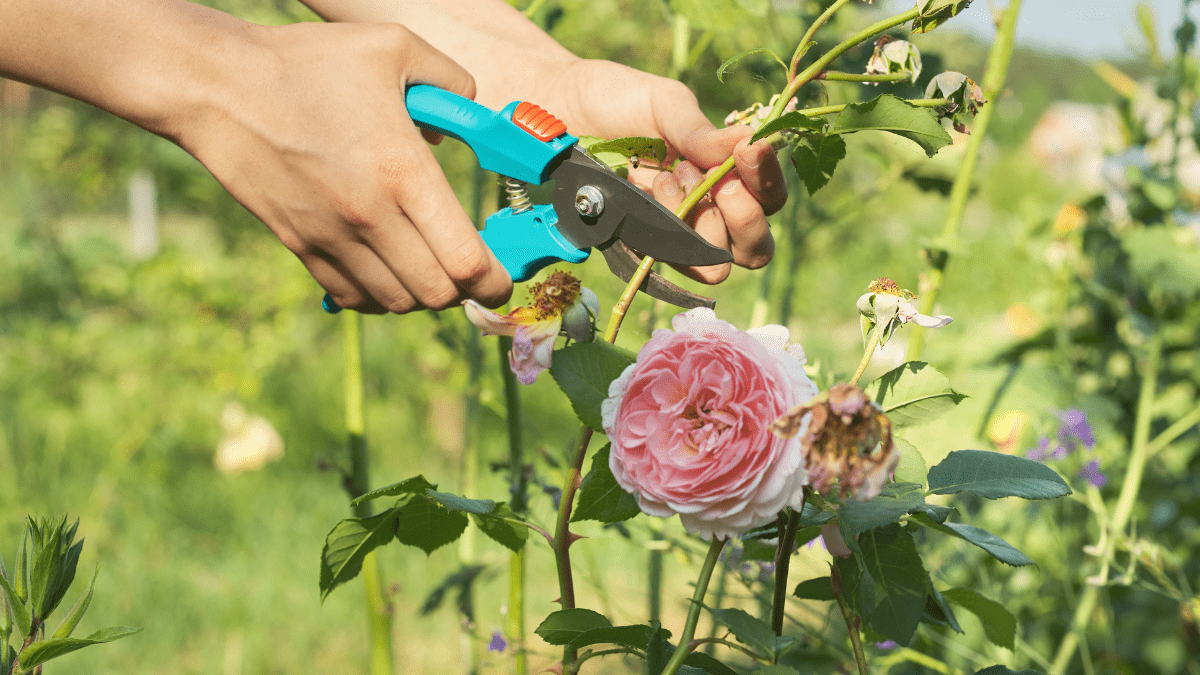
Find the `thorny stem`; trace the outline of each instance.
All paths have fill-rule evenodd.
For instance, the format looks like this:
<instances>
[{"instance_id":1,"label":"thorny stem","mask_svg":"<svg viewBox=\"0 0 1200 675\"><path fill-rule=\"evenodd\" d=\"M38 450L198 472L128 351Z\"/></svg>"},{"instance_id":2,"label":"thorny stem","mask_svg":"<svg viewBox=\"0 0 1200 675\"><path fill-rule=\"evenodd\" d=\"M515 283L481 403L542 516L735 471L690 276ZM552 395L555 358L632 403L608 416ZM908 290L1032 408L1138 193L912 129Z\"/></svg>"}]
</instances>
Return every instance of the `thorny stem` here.
<instances>
[{"instance_id":1,"label":"thorny stem","mask_svg":"<svg viewBox=\"0 0 1200 675\"><path fill-rule=\"evenodd\" d=\"M849 0L836 0L816 19L806 32L798 44L797 48L793 55L788 71L788 77L789 81L794 80L800 60L807 51L818 29L828 21L836 11L846 4Z\"/></svg>"},{"instance_id":2,"label":"thorny stem","mask_svg":"<svg viewBox=\"0 0 1200 675\"><path fill-rule=\"evenodd\" d=\"M560 604L562 609L575 609L575 598L569 550L571 543L571 536L569 525L574 497L581 480L582 467L593 432L589 426L581 426L580 440L576 454L568 471L563 485L553 542L560 589ZM576 649L564 648L563 664L569 664L576 660Z\"/></svg>"},{"instance_id":3,"label":"thorny stem","mask_svg":"<svg viewBox=\"0 0 1200 675\"><path fill-rule=\"evenodd\" d=\"M1101 575L1107 578L1107 571L1115 550L1116 541L1124 531L1129 522L1140 488L1145 467L1149 457L1149 437L1162 349L1161 336L1155 335L1149 338L1148 353L1145 360L1132 440L1132 450L1118 499L1108 524L1103 529L1109 533L1101 558ZM1084 638L1084 633L1092 618L1102 589L1102 585L1088 585L1079 599L1070 629L1061 642L1049 671L1049 675L1061 675L1069 664L1077 647Z\"/></svg>"},{"instance_id":4,"label":"thorny stem","mask_svg":"<svg viewBox=\"0 0 1200 675\"><path fill-rule=\"evenodd\" d=\"M979 153L995 108L995 101L1004 85L1014 46L1017 18L1022 0L1011 0L998 26L995 42L989 54L987 67L981 84L984 96L988 102L978 113L951 191L948 210L941 238L943 242L957 239L962 222ZM926 251L929 262L926 282L920 290L921 297L918 312L931 316L943 281L949 254L945 249ZM909 337L907 361L920 360L926 329L914 325Z\"/></svg>"},{"instance_id":5,"label":"thorny stem","mask_svg":"<svg viewBox=\"0 0 1200 675\"><path fill-rule=\"evenodd\" d=\"M856 623L854 614L845 596L841 581L841 572L836 562L831 568L831 578L834 594L840 610L846 624L853 650L858 670L860 675L867 675L868 671L864 650L859 629Z\"/></svg>"},{"instance_id":6,"label":"thorny stem","mask_svg":"<svg viewBox=\"0 0 1200 675\"><path fill-rule=\"evenodd\" d=\"M775 584L772 611L772 628L777 636L782 636L788 591L787 587L791 559L797 531L800 523L801 511L803 507L803 502L798 509L791 510L787 517L786 524L778 545L775 558Z\"/></svg>"},{"instance_id":7,"label":"thorny stem","mask_svg":"<svg viewBox=\"0 0 1200 675\"><path fill-rule=\"evenodd\" d=\"M680 636L677 648L660 675L675 675L682 665L687 656L691 654L698 645L693 641L706 591L714 569L718 561L720 553L729 539L713 536L709 550L697 581L683 631Z\"/></svg>"},{"instance_id":8,"label":"thorny stem","mask_svg":"<svg viewBox=\"0 0 1200 675\"><path fill-rule=\"evenodd\" d=\"M856 384L859 380L870 362L873 355L880 341L883 328L881 324L876 324L872 331L867 345L862 358L853 376L848 383L852 384Z\"/></svg>"},{"instance_id":9,"label":"thorny stem","mask_svg":"<svg viewBox=\"0 0 1200 675\"><path fill-rule=\"evenodd\" d=\"M633 647L626 647L624 648L614 648L610 649L589 651L579 656L577 660L568 666L564 671L565 674L570 674L577 673L584 662L592 658L601 656L617 654L627 654L642 655L642 652Z\"/></svg>"}]
</instances>

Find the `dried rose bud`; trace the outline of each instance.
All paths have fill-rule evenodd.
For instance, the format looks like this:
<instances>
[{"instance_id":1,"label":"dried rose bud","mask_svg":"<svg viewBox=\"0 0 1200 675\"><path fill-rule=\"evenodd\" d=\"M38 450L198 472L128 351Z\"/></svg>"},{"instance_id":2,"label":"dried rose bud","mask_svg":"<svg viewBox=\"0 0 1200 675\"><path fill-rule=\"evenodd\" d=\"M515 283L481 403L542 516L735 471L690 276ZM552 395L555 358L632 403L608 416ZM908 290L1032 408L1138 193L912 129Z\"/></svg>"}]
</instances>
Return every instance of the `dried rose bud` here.
<instances>
[{"instance_id":1,"label":"dried rose bud","mask_svg":"<svg viewBox=\"0 0 1200 675\"><path fill-rule=\"evenodd\" d=\"M837 480L839 495L865 501L877 495L899 462L899 455L895 452L890 422L862 390L851 384L839 384L812 401L795 407L772 424L772 431L780 437L789 438L802 431L801 442L810 485L818 493L828 494L833 483Z\"/></svg>"}]
</instances>

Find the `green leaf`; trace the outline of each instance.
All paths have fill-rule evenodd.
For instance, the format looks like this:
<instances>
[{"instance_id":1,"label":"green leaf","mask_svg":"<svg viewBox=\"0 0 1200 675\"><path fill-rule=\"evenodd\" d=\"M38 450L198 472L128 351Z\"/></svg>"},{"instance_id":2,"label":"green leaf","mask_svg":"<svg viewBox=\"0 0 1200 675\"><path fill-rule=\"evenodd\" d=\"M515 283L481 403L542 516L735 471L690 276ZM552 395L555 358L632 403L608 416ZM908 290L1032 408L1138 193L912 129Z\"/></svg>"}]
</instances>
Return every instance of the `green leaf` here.
<instances>
[{"instance_id":1,"label":"green leaf","mask_svg":"<svg viewBox=\"0 0 1200 675\"><path fill-rule=\"evenodd\" d=\"M642 159L648 158L659 164L665 163L667 156L667 148L665 143L662 139L646 137L625 137L616 139L604 140L592 144L586 149L593 154L616 154L627 158L638 157Z\"/></svg>"},{"instance_id":2,"label":"green leaf","mask_svg":"<svg viewBox=\"0 0 1200 675\"><path fill-rule=\"evenodd\" d=\"M702 673L708 673L712 675L739 675L739 673L716 659L702 652L694 651L686 657L679 672L684 673L687 668L695 675ZM673 654L674 649L667 645L667 654ZM669 631L663 631L669 636Z\"/></svg>"},{"instance_id":3,"label":"green leaf","mask_svg":"<svg viewBox=\"0 0 1200 675\"><path fill-rule=\"evenodd\" d=\"M798 175L804 182L810 196L828 183L838 163L845 157L846 147L844 139L836 135L816 135L814 136L802 136L794 147L791 158Z\"/></svg>"},{"instance_id":4,"label":"green leaf","mask_svg":"<svg viewBox=\"0 0 1200 675\"><path fill-rule=\"evenodd\" d=\"M52 638L69 638L83 616L89 607L93 597L94 587L99 568L97 564L90 582L84 593L72 608L53 634Z\"/></svg>"},{"instance_id":5,"label":"green leaf","mask_svg":"<svg viewBox=\"0 0 1200 675\"><path fill-rule=\"evenodd\" d=\"M429 490L434 490L437 486L427 481L422 474L397 483L365 493L352 501L351 505L356 506L362 503L385 497L399 496L409 494L424 494Z\"/></svg>"},{"instance_id":6,"label":"green leaf","mask_svg":"<svg viewBox=\"0 0 1200 675\"><path fill-rule=\"evenodd\" d=\"M492 500L484 500L470 499L449 493L445 493L427 489L426 496L436 501L448 510L465 512L478 515L489 514L495 510L496 502Z\"/></svg>"},{"instance_id":7,"label":"green leaf","mask_svg":"<svg viewBox=\"0 0 1200 675\"><path fill-rule=\"evenodd\" d=\"M755 142L778 131L788 129L799 131L810 131L819 132L823 130L825 126L824 120L818 117L810 117L799 111L795 111L784 114L759 128L751 138L751 143Z\"/></svg>"},{"instance_id":8,"label":"green leaf","mask_svg":"<svg viewBox=\"0 0 1200 675\"><path fill-rule=\"evenodd\" d=\"M580 637L586 631L598 628L611 628L612 624L606 617L592 610L580 608L574 608L553 612L535 629L535 633L548 643L552 645L565 645Z\"/></svg>"},{"instance_id":9,"label":"green leaf","mask_svg":"<svg viewBox=\"0 0 1200 675\"><path fill-rule=\"evenodd\" d=\"M651 619L650 624L653 631L647 645L645 653L646 665L645 672L649 675L661 675L668 661L668 656L665 632L658 621Z\"/></svg>"},{"instance_id":10,"label":"green leaf","mask_svg":"<svg viewBox=\"0 0 1200 675\"><path fill-rule=\"evenodd\" d=\"M929 590L928 576L911 535L897 523L865 532L860 541L864 563L874 581L877 603L871 617L870 625L878 633L903 645L909 644L923 612Z\"/></svg>"},{"instance_id":11,"label":"green leaf","mask_svg":"<svg viewBox=\"0 0 1200 675\"><path fill-rule=\"evenodd\" d=\"M893 523L903 516L924 503L924 496L920 485L909 483L885 484L879 495L865 502L847 500L839 509L837 515L842 533L848 547L857 552L860 548L857 539L860 534L874 528Z\"/></svg>"},{"instance_id":12,"label":"green leaf","mask_svg":"<svg viewBox=\"0 0 1200 675\"><path fill-rule=\"evenodd\" d=\"M938 625L946 625L961 634L964 632L959 624L953 611L943 594L934 587L930 577L927 582L930 593L927 599L925 610L922 620L927 622L931 619Z\"/></svg>"},{"instance_id":13,"label":"green leaf","mask_svg":"<svg viewBox=\"0 0 1200 675\"><path fill-rule=\"evenodd\" d=\"M611 472L609 461L611 444L606 444L593 455L591 469L583 479L580 488L578 501L572 517L572 522L595 520L605 523L619 522L634 517L640 513L636 498L631 494L624 491L617 483Z\"/></svg>"},{"instance_id":14,"label":"green leaf","mask_svg":"<svg viewBox=\"0 0 1200 675\"><path fill-rule=\"evenodd\" d=\"M716 74L719 82L723 82L723 75L729 67L746 57L758 53L765 53L770 55L780 66L786 75L789 67L784 63L782 59L771 50L766 48L758 48L745 51L728 59L720 65Z\"/></svg>"},{"instance_id":15,"label":"green leaf","mask_svg":"<svg viewBox=\"0 0 1200 675\"><path fill-rule=\"evenodd\" d=\"M50 660L92 645L110 642L140 632L141 628L121 627L114 627L95 632L86 638L51 638L31 644L21 652L19 659L20 668L27 671Z\"/></svg>"},{"instance_id":16,"label":"green leaf","mask_svg":"<svg viewBox=\"0 0 1200 675\"><path fill-rule=\"evenodd\" d=\"M1021 671L1014 671L1002 665L994 665L977 671L974 675L1046 675L1042 671L1038 671L1030 669L1026 669Z\"/></svg>"},{"instance_id":17,"label":"green leaf","mask_svg":"<svg viewBox=\"0 0 1200 675\"><path fill-rule=\"evenodd\" d=\"M927 363L915 361L904 364L886 373L868 385L864 390L883 410L895 427L915 426L926 423L940 416L960 403L966 396L953 390L945 376Z\"/></svg>"},{"instance_id":18,"label":"green leaf","mask_svg":"<svg viewBox=\"0 0 1200 675\"><path fill-rule=\"evenodd\" d=\"M900 460L893 474L895 481L899 483L911 483L923 486L926 482L928 470L923 456L911 443L899 438L893 438L895 449L900 455Z\"/></svg>"},{"instance_id":19,"label":"green leaf","mask_svg":"<svg viewBox=\"0 0 1200 675\"><path fill-rule=\"evenodd\" d=\"M919 0L917 5L919 14L913 21L911 32L915 34L926 33L935 29L969 6L972 0Z\"/></svg>"},{"instance_id":20,"label":"green leaf","mask_svg":"<svg viewBox=\"0 0 1200 675\"><path fill-rule=\"evenodd\" d=\"M636 358L634 354L603 341L589 343L576 343L554 352L550 373L560 388L567 396L579 420L593 429L602 431L601 403L608 397L609 386Z\"/></svg>"},{"instance_id":21,"label":"green leaf","mask_svg":"<svg viewBox=\"0 0 1200 675\"><path fill-rule=\"evenodd\" d=\"M364 519L353 518L344 520L337 524L328 535L322 552L319 584L322 602L334 588L359 574L365 555L378 547L389 542L396 534L396 513L392 510L372 517Z\"/></svg>"},{"instance_id":22,"label":"green leaf","mask_svg":"<svg viewBox=\"0 0 1200 675\"><path fill-rule=\"evenodd\" d=\"M934 112L913 105L892 95L884 94L866 102L848 104L830 126L829 134L842 134L873 130L887 131L899 135L915 142L931 157L951 142L951 138L942 126Z\"/></svg>"},{"instance_id":23,"label":"green leaf","mask_svg":"<svg viewBox=\"0 0 1200 675\"><path fill-rule=\"evenodd\" d=\"M471 517L477 526L483 531L485 535L514 552L519 552L525 544L529 535L529 527L511 521L520 519L505 503L498 503L492 513L481 515L472 514Z\"/></svg>"},{"instance_id":24,"label":"green leaf","mask_svg":"<svg viewBox=\"0 0 1200 675\"><path fill-rule=\"evenodd\" d=\"M777 637L770 625L738 608L730 608L714 609L704 606L722 624L729 628L737 640L749 646L763 656L772 656L775 651Z\"/></svg>"},{"instance_id":25,"label":"green leaf","mask_svg":"<svg viewBox=\"0 0 1200 675\"><path fill-rule=\"evenodd\" d=\"M1171 228L1160 226L1140 228L1129 233L1122 238L1122 246L1129 255L1129 265L1133 273L1146 286L1159 288L1166 292L1190 297L1200 291L1200 251L1194 243L1186 242L1182 234L1194 239L1186 228Z\"/></svg>"},{"instance_id":26,"label":"green leaf","mask_svg":"<svg viewBox=\"0 0 1200 675\"><path fill-rule=\"evenodd\" d=\"M15 592L16 597L20 603L26 602L28 598L28 563L29 553L27 547L27 543L30 537L30 533L27 529L22 535L22 539L15 562L14 576L12 582L12 587Z\"/></svg>"},{"instance_id":27,"label":"green leaf","mask_svg":"<svg viewBox=\"0 0 1200 675\"><path fill-rule=\"evenodd\" d=\"M1048 467L1038 462L1024 458L995 452L974 450L952 451L944 460L929 470L929 488L931 494L953 494L965 491L989 499L1015 496L1031 500L1049 499L1071 494L1071 490L1062 477Z\"/></svg>"},{"instance_id":28,"label":"green leaf","mask_svg":"<svg viewBox=\"0 0 1200 675\"><path fill-rule=\"evenodd\" d=\"M987 598L968 588L953 588L942 592L947 599L974 614L980 619L988 639L995 644L1010 650L1014 648L1016 625L1016 617L999 603Z\"/></svg>"},{"instance_id":29,"label":"green leaf","mask_svg":"<svg viewBox=\"0 0 1200 675\"><path fill-rule=\"evenodd\" d=\"M584 630L564 645L568 649L578 649L597 644L618 644L645 650L655 630L650 625L629 625L620 627L606 626L598 627ZM665 640L670 637L669 631L663 630Z\"/></svg>"},{"instance_id":30,"label":"green leaf","mask_svg":"<svg viewBox=\"0 0 1200 675\"><path fill-rule=\"evenodd\" d=\"M925 514L919 513L912 516L915 521L926 527L964 540L981 548L1002 562L1012 566L1021 566L1033 564L1033 561L1017 549L996 535L981 528L961 523L938 523Z\"/></svg>"},{"instance_id":31,"label":"green leaf","mask_svg":"<svg viewBox=\"0 0 1200 675\"><path fill-rule=\"evenodd\" d=\"M59 551L62 532L62 523L60 522L47 532L44 531L44 544L34 560L30 575L30 593L29 604L38 617L45 617L43 609L50 597L50 586L54 578L58 575L63 561Z\"/></svg>"},{"instance_id":32,"label":"green leaf","mask_svg":"<svg viewBox=\"0 0 1200 675\"><path fill-rule=\"evenodd\" d=\"M31 616L24 602L21 601L15 590L6 577L0 574L0 588L5 592L17 629L23 637L28 635L31 627Z\"/></svg>"},{"instance_id":33,"label":"green leaf","mask_svg":"<svg viewBox=\"0 0 1200 675\"><path fill-rule=\"evenodd\" d=\"M794 592L795 596L802 599L815 600L830 601L835 599L833 591L830 577L820 577L813 579L807 580L798 584Z\"/></svg>"},{"instance_id":34,"label":"green leaf","mask_svg":"<svg viewBox=\"0 0 1200 675\"><path fill-rule=\"evenodd\" d=\"M73 582L77 571L78 561L82 551L83 541L81 541L69 546L63 554L55 576L48 585L40 616L47 618L58 607L69 587ZM65 533L61 545L67 547L70 538Z\"/></svg>"},{"instance_id":35,"label":"green leaf","mask_svg":"<svg viewBox=\"0 0 1200 675\"><path fill-rule=\"evenodd\" d=\"M439 548L456 540L466 528L468 518L460 512L450 511L429 497L415 496L406 503L396 509L396 522L395 539L401 543L419 548L429 554Z\"/></svg>"}]
</instances>

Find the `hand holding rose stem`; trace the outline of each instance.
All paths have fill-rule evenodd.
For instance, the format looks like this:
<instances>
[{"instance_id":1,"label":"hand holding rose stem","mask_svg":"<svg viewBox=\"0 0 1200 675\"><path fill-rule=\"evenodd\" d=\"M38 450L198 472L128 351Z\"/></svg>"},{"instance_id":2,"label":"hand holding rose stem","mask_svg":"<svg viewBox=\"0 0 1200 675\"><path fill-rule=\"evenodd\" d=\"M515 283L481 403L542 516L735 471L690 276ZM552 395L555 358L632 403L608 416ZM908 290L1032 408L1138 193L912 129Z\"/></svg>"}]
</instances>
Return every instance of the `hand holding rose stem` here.
<instances>
[{"instance_id":1,"label":"hand holding rose stem","mask_svg":"<svg viewBox=\"0 0 1200 675\"><path fill-rule=\"evenodd\" d=\"M916 8L879 21L838 44L798 74L800 60L807 51L816 32L840 8L850 0L836 0L809 28L793 55L788 73L788 83L762 125L768 124L782 115L787 104L802 86L822 76L830 63L847 50L889 29L912 20L919 15ZM581 430L578 448L565 480L553 539L559 578L561 608L575 608L574 590L568 549L574 538L569 529L573 501L582 477L582 468L593 431L585 424ZM701 572L678 646L662 675L674 675L695 646L694 637L702 603L710 578L726 539L714 536ZM615 343L621 324L639 288L656 261L645 256L612 311L604 336L606 342ZM700 201L735 165L735 158L731 156L692 190L674 212L683 220ZM786 563L777 572L773 626L778 634L782 630L783 606L786 599ZM799 521L798 512L781 519L780 552L776 559L781 563L790 553L790 545L784 548L785 540L794 537ZM578 672L577 650L564 648L563 673L568 674ZM800 112L810 116L834 114L845 106L827 106ZM944 99L914 102L929 106L944 105ZM862 81L887 81L890 75L864 77ZM860 378L865 362L854 379ZM865 361L870 359L869 349Z\"/></svg>"}]
</instances>

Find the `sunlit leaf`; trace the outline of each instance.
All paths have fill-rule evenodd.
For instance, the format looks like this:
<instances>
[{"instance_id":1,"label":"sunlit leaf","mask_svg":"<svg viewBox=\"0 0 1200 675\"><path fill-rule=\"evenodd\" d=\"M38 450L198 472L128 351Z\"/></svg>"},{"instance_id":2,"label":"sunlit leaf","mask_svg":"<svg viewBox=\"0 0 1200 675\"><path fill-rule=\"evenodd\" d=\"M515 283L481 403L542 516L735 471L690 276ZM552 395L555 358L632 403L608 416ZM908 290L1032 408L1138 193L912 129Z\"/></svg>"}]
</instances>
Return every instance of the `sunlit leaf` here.
<instances>
[{"instance_id":1,"label":"sunlit leaf","mask_svg":"<svg viewBox=\"0 0 1200 675\"><path fill-rule=\"evenodd\" d=\"M824 120L819 117L810 117L799 111L793 111L784 114L759 128L751 138L752 143L781 130L795 130L801 132L811 131L816 132L822 131L825 126Z\"/></svg>"},{"instance_id":2,"label":"sunlit leaf","mask_svg":"<svg viewBox=\"0 0 1200 675\"><path fill-rule=\"evenodd\" d=\"M940 416L960 403L966 396L953 390L947 378L927 363L915 361L903 364L879 377L864 389L865 393L879 404L894 426L898 427L913 426L926 423Z\"/></svg>"},{"instance_id":3,"label":"sunlit leaf","mask_svg":"<svg viewBox=\"0 0 1200 675\"><path fill-rule=\"evenodd\" d=\"M830 601L835 599L833 591L830 577L819 577L814 579L810 579L800 583L796 587L793 594L800 599Z\"/></svg>"},{"instance_id":4,"label":"sunlit leaf","mask_svg":"<svg viewBox=\"0 0 1200 675\"><path fill-rule=\"evenodd\" d=\"M827 184L838 164L845 157L846 147L844 139L836 135L801 136L793 149L791 158L798 175L804 182L810 196Z\"/></svg>"},{"instance_id":5,"label":"sunlit leaf","mask_svg":"<svg viewBox=\"0 0 1200 675\"><path fill-rule=\"evenodd\" d=\"M933 30L961 12L969 6L972 0L918 0L917 7L920 14L913 20L912 33L917 34L925 33Z\"/></svg>"},{"instance_id":6,"label":"sunlit leaf","mask_svg":"<svg viewBox=\"0 0 1200 675\"><path fill-rule=\"evenodd\" d=\"M617 483L611 472L609 461L611 444L606 444L593 455L591 469L583 479L580 487L578 502L572 516L572 522L595 520L605 523L613 523L629 519L641 513L636 498L631 494L624 491Z\"/></svg>"},{"instance_id":7,"label":"sunlit leaf","mask_svg":"<svg viewBox=\"0 0 1200 675\"><path fill-rule=\"evenodd\" d=\"M492 500L469 499L458 495L431 490L427 490L425 494L439 503L450 511L460 511L478 515L491 513L495 510L496 502Z\"/></svg>"},{"instance_id":8,"label":"sunlit leaf","mask_svg":"<svg viewBox=\"0 0 1200 675\"><path fill-rule=\"evenodd\" d=\"M394 511L390 511L364 519L353 518L340 521L328 535L322 552L319 584L322 602L333 589L358 575L361 570L363 560L367 554L379 546L388 543L395 535L396 522Z\"/></svg>"},{"instance_id":9,"label":"sunlit leaf","mask_svg":"<svg viewBox=\"0 0 1200 675\"><path fill-rule=\"evenodd\" d=\"M20 654L19 661L20 668L27 671L50 660L92 645L110 642L141 632L141 628L121 627L114 627L95 632L86 638L51 638L34 643L25 648Z\"/></svg>"},{"instance_id":10,"label":"sunlit leaf","mask_svg":"<svg viewBox=\"0 0 1200 675\"><path fill-rule=\"evenodd\" d=\"M1016 625L1016 617L999 603L985 597L970 588L953 588L942 592L947 599L974 614L980 619L988 639L995 644L1010 650L1014 648Z\"/></svg>"},{"instance_id":11,"label":"sunlit leaf","mask_svg":"<svg viewBox=\"0 0 1200 675\"><path fill-rule=\"evenodd\" d=\"M601 404L608 395L609 385L637 358L632 353L603 341L589 343L576 343L554 352L550 373L555 381L568 398L579 420L595 430L602 430Z\"/></svg>"},{"instance_id":12,"label":"sunlit leaf","mask_svg":"<svg viewBox=\"0 0 1200 675\"><path fill-rule=\"evenodd\" d=\"M422 474L391 485L368 492L353 500L350 505L355 506L361 503L385 497L399 496L407 494L425 494L427 490L436 489L436 485L428 482Z\"/></svg>"},{"instance_id":13,"label":"sunlit leaf","mask_svg":"<svg viewBox=\"0 0 1200 675\"><path fill-rule=\"evenodd\" d=\"M961 523L938 523L924 513L914 514L914 520L926 527L964 540L986 551L1000 561L1013 566L1021 566L1033 564L1033 560L996 535L981 528Z\"/></svg>"},{"instance_id":14,"label":"sunlit leaf","mask_svg":"<svg viewBox=\"0 0 1200 675\"><path fill-rule=\"evenodd\" d=\"M1071 494L1071 490L1062 477L1045 465L1029 459L995 452L974 450L952 451L944 460L929 470L929 489L932 494L952 494L965 491L990 499L1006 497L1019 497L1032 500L1055 498Z\"/></svg>"},{"instance_id":15,"label":"sunlit leaf","mask_svg":"<svg viewBox=\"0 0 1200 675\"><path fill-rule=\"evenodd\" d=\"M730 629L738 641L749 646L758 653L765 656L772 655L775 650L777 637L770 625L738 608L728 608L714 609L706 607L718 622Z\"/></svg>"},{"instance_id":16,"label":"sunlit leaf","mask_svg":"<svg viewBox=\"0 0 1200 675\"><path fill-rule=\"evenodd\" d=\"M894 96L885 94L863 103L848 104L830 126L829 134L842 134L872 130L887 131L915 141L930 158L940 149L951 143L951 138L939 122L936 114L928 109L915 106Z\"/></svg>"},{"instance_id":17,"label":"sunlit leaf","mask_svg":"<svg viewBox=\"0 0 1200 675\"><path fill-rule=\"evenodd\" d=\"M429 497L417 496L396 509L395 539L401 543L419 548L429 554L439 548L456 540L466 528L467 518L463 513L449 510Z\"/></svg>"},{"instance_id":18,"label":"sunlit leaf","mask_svg":"<svg viewBox=\"0 0 1200 675\"><path fill-rule=\"evenodd\" d=\"M529 535L528 526L512 521L521 519L504 503L499 503L491 513L485 514L472 514L471 518L484 534L498 543L515 552L521 551L527 540Z\"/></svg>"},{"instance_id":19,"label":"sunlit leaf","mask_svg":"<svg viewBox=\"0 0 1200 675\"><path fill-rule=\"evenodd\" d=\"M637 157L641 159L649 159L661 164L667 159L667 148L665 143L662 139L646 137L626 137L614 139L599 141L586 148L592 154L617 154L626 158Z\"/></svg>"},{"instance_id":20,"label":"sunlit leaf","mask_svg":"<svg viewBox=\"0 0 1200 675\"><path fill-rule=\"evenodd\" d=\"M923 455L911 443L899 438L894 438L895 451L900 454L900 460L893 474L894 480L899 483L912 483L924 486L928 471Z\"/></svg>"},{"instance_id":21,"label":"sunlit leaf","mask_svg":"<svg viewBox=\"0 0 1200 675\"><path fill-rule=\"evenodd\" d=\"M558 610L552 613L535 629L535 633L548 643L552 645L565 645L580 637L586 631L598 628L611 628L612 624L606 617L590 609L578 608Z\"/></svg>"}]
</instances>

